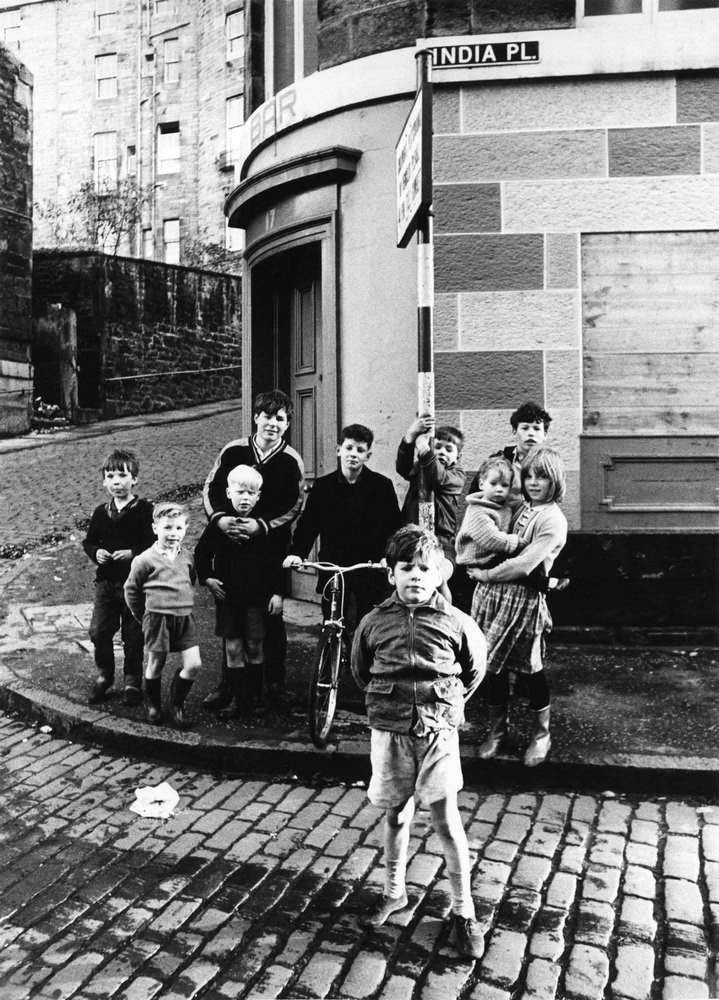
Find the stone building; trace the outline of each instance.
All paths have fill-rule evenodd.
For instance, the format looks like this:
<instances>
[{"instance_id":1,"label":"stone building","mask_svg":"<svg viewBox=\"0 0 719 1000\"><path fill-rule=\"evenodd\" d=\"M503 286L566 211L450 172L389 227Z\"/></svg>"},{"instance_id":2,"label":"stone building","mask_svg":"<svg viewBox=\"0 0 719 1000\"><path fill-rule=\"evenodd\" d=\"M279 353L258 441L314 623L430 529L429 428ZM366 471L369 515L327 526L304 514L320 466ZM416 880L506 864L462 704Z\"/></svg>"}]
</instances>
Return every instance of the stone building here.
<instances>
[{"instance_id":1,"label":"stone building","mask_svg":"<svg viewBox=\"0 0 719 1000\"><path fill-rule=\"evenodd\" d=\"M23 433L29 428L33 387L30 360L31 320L32 204L32 78L28 70L0 43L0 435Z\"/></svg>"},{"instance_id":2,"label":"stone building","mask_svg":"<svg viewBox=\"0 0 719 1000\"><path fill-rule=\"evenodd\" d=\"M572 532L564 562L575 582L554 604L558 620L610 629L716 626L719 434L716 388L719 371L719 10L713 0L535 0L498 4L475 0L376 3L369 0L319 2L315 16L300 0L283 5L283 19L267 0L248 0L247 118L240 135L239 176L226 205L229 222L245 231L244 398L273 379L292 391L297 409L294 440L315 475L334 467L337 427L362 420L378 432L373 461L382 472L392 472L395 445L416 408L416 251L396 248L395 145L414 99L417 50L433 50L433 171L436 400L440 418L461 425L466 435L465 464L469 469L509 439L509 414L525 398L545 404L554 417L550 436L570 470L566 508Z\"/></svg>"},{"instance_id":3,"label":"stone building","mask_svg":"<svg viewBox=\"0 0 719 1000\"><path fill-rule=\"evenodd\" d=\"M121 253L174 263L203 263L202 249L208 245L236 250L238 231L228 233L223 212L224 197L232 182L233 142L243 115L244 0L140 0L0 0L0 40L33 71L35 83L35 203L64 205L84 180L112 189L125 178L132 177L149 196L141 219L120 248ZM35 247L55 247L61 244L48 218L36 212Z\"/></svg>"}]
</instances>

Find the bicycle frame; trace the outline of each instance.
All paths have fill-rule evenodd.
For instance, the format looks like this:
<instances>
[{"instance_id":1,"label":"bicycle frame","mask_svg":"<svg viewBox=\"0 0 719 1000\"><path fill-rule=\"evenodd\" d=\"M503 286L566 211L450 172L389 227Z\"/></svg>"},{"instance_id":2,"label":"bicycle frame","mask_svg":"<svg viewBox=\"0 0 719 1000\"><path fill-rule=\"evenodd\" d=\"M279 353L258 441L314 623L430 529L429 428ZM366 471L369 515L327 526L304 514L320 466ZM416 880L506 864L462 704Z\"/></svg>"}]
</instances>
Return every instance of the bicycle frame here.
<instances>
[{"instance_id":1,"label":"bicycle frame","mask_svg":"<svg viewBox=\"0 0 719 1000\"><path fill-rule=\"evenodd\" d=\"M319 641L316 659L309 687L308 710L310 736L316 746L322 748L326 747L335 714L342 663L344 659L343 639L345 630L344 615L344 601L345 595L344 574L361 569L384 569L380 564L362 563L347 567L329 563L302 562L304 567L311 567L323 571L330 571L332 575L325 586L329 603L328 613L323 622L322 634Z\"/></svg>"}]
</instances>

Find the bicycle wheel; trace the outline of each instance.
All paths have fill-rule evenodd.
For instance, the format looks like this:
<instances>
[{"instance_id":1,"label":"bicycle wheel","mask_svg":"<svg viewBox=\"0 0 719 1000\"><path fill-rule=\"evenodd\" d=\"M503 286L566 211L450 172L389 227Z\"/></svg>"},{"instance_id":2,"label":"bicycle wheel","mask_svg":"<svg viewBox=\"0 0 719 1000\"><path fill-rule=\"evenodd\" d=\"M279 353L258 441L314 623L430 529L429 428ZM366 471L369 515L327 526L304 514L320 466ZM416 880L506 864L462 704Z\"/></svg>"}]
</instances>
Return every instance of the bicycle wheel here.
<instances>
[{"instance_id":1,"label":"bicycle wheel","mask_svg":"<svg viewBox=\"0 0 719 1000\"><path fill-rule=\"evenodd\" d=\"M326 746L335 713L342 655L342 645L340 637L334 629L325 629L319 641L315 664L309 687L308 712L310 737L318 749Z\"/></svg>"}]
</instances>

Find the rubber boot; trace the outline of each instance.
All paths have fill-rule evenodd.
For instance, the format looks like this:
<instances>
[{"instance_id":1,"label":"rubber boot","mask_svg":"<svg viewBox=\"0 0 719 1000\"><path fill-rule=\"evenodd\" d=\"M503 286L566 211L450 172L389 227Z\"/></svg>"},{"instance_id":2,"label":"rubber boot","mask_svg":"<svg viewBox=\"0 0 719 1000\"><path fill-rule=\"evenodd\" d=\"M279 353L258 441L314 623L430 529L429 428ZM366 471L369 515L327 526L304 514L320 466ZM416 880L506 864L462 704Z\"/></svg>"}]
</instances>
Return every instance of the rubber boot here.
<instances>
[{"instance_id":1,"label":"rubber boot","mask_svg":"<svg viewBox=\"0 0 719 1000\"><path fill-rule=\"evenodd\" d=\"M179 729L186 729L188 724L184 714L183 706L186 698L193 684L193 680L181 677L181 670L178 669L175 674L171 686L171 705L170 710L171 720L174 726Z\"/></svg>"},{"instance_id":2,"label":"rubber boot","mask_svg":"<svg viewBox=\"0 0 719 1000\"><path fill-rule=\"evenodd\" d=\"M124 673L124 682L123 701L126 706L135 706L140 704L142 700L142 680L141 676L130 673Z\"/></svg>"},{"instance_id":3,"label":"rubber boot","mask_svg":"<svg viewBox=\"0 0 719 1000\"><path fill-rule=\"evenodd\" d=\"M98 675L88 698L88 703L91 705L99 704L107 698L108 694L114 683L114 678L106 675Z\"/></svg>"},{"instance_id":4,"label":"rubber boot","mask_svg":"<svg viewBox=\"0 0 719 1000\"><path fill-rule=\"evenodd\" d=\"M159 676L154 678L145 678L145 694L147 713L147 721L156 726L162 722L161 696L162 678Z\"/></svg>"},{"instance_id":5,"label":"rubber boot","mask_svg":"<svg viewBox=\"0 0 719 1000\"><path fill-rule=\"evenodd\" d=\"M245 668L249 694L255 709L261 714L266 714L270 707L275 707L264 701L265 662L258 663L248 663Z\"/></svg>"},{"instance_id":6,"label":"rubber boot","mask_svg":"<svg viewBox=\"0 0 719 1000\"><path fill-rule=\"evenodd\" d=\"M251 667L247 666L227 670L230 690L230 699L228 704L218 712L218 717L223 720L230 720L247 716L254 710L254 699L249 677Z\"/></svg>"},{"instance_id":7,"label":"rubber boot","mask_svg":"<svg viewBox=\"0 0 719 1000\"><path fill-rule=\"evenodd\" d=\"M524 755L524 764L528 767L533 767L542 763L546 758L551 746L551 740L549 728L550 720L550 707L548 706L543 709L535 712L535 721L531 740Z\"/></svg>"},{"instance_id":8,"label":"rubber boot","mask_svg":"<svg viewBox=\"0 0 719 1000\"><path fill-rule=\"evenodd\" d=\"M508 730L508 724L509 706L507 702L501 705L490 705L490 725L488 735L478 749L478 757L483 760L488 760L494 758L498 752Z\"/></svg>"},{"instance_id":9,"label":"rubber boot","mask_svg":"<svg viewBox=\"0 0 719 1000\"><path fill-rule=\"evenodd\" d=\"M227 665L227 660L225 644L223 642L223 650L220 681L216 688L207 695L203 701L203 706L211 710L221 709L229 705L232 695L232 691L229 676L230 672Z\"/></svg>"}]
</instances>

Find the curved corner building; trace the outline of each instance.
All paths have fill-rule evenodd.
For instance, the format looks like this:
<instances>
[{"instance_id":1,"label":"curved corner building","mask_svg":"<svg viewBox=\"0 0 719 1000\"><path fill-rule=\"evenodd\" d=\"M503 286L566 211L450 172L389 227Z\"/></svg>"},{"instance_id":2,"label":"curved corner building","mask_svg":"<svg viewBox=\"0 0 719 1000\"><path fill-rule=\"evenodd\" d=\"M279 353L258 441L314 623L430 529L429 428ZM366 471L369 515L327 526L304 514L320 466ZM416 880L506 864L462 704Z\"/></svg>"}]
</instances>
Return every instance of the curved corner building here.
<instances>
[{"instance_id":1,"label":"curved corner building","mask_svg":"<svg viewBox=\"0 0 719 1000\"><path fill-rule=\"evenodd\" d=\"M244 344L246 409L256 388L274 383L289 387L296 404L295 440L313 476L334 468L337 430L344 422L363 421L376 431L374 464L391 473L396 443L416 409L417 267L415 246L397 249L394 148L415 95L417 50L433 50L434 359L438 418L460 425L467 438L463 464L469 469L509 440L509 413L526 398L542 402L554 417L550 438L569 468L566 510L572 532L566 555L574 585L556 601L560 620L612 630L716 626L716 546L719 517L717 380L719 351L719 11L715 0L534 0L496 4L475 0L373 3L368 0L250 0L246 8L245 121L237 142L238 182L225 204L230 225L246 230Z\"/></svg>"}]
</instances>

